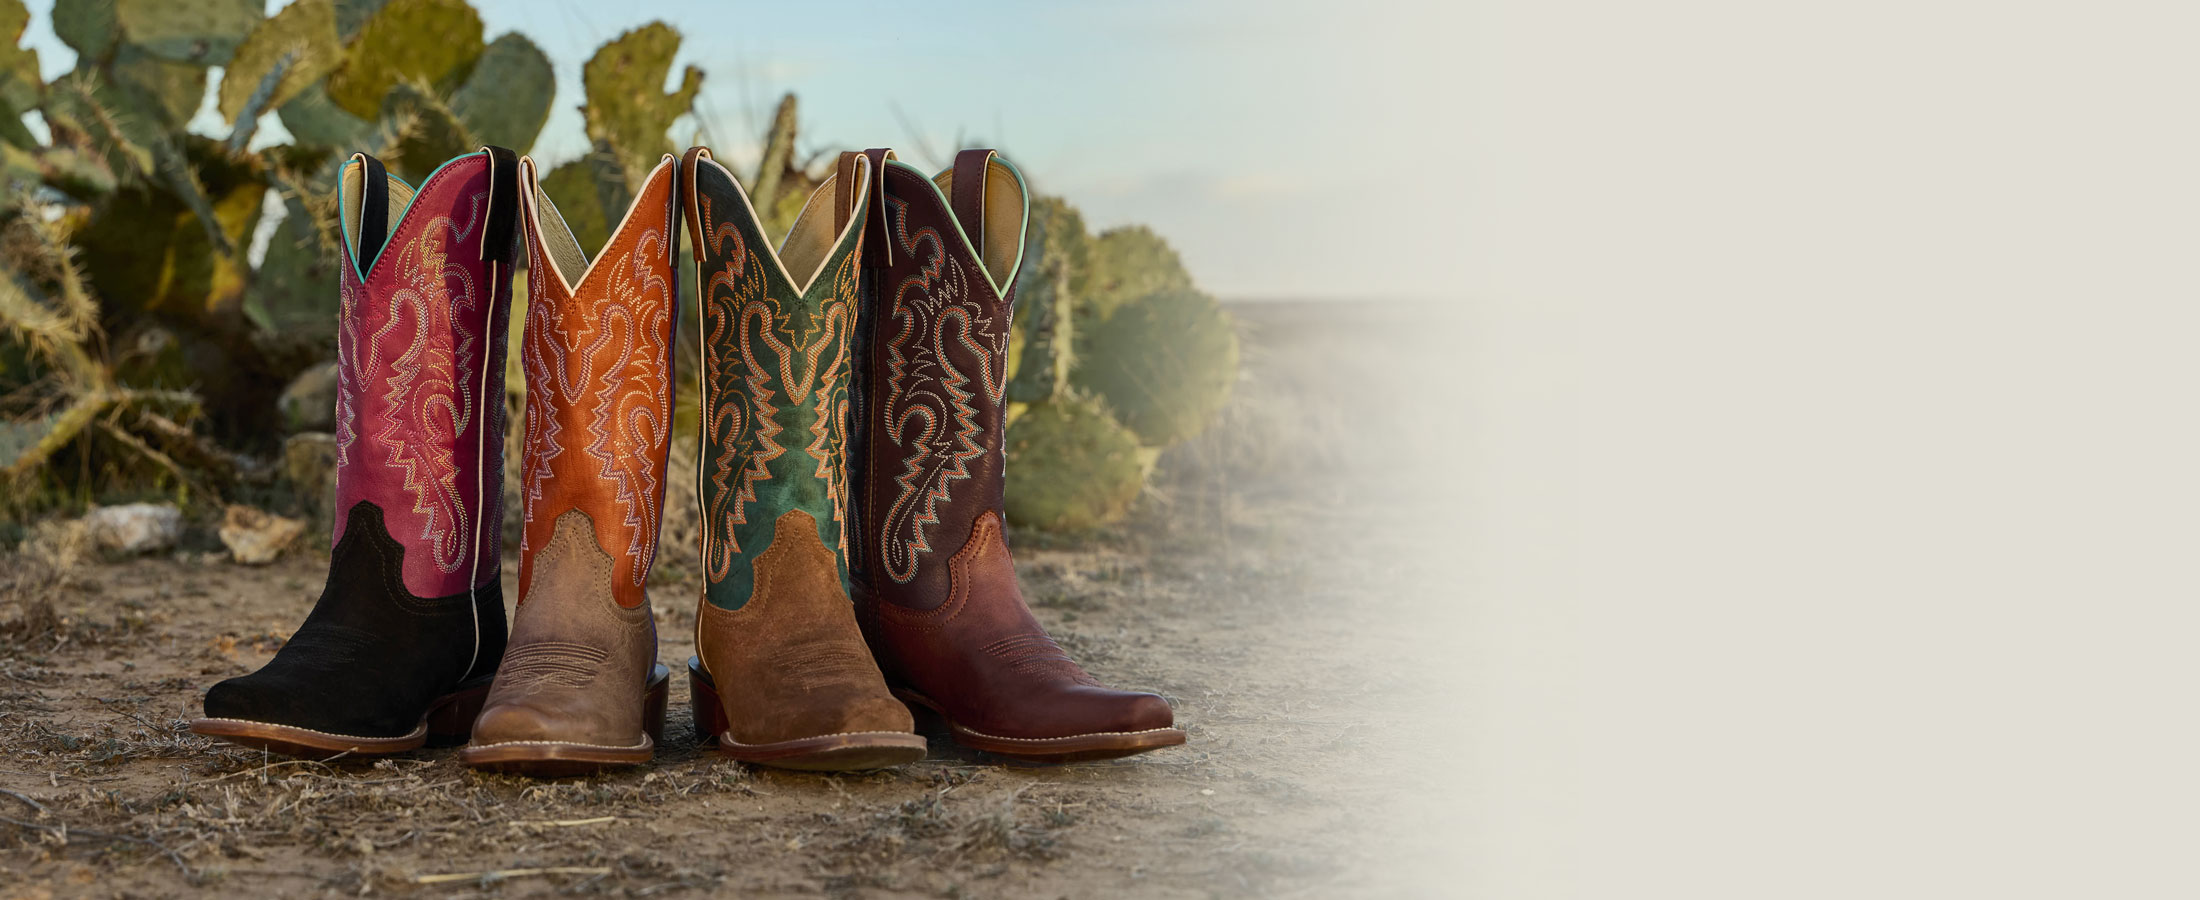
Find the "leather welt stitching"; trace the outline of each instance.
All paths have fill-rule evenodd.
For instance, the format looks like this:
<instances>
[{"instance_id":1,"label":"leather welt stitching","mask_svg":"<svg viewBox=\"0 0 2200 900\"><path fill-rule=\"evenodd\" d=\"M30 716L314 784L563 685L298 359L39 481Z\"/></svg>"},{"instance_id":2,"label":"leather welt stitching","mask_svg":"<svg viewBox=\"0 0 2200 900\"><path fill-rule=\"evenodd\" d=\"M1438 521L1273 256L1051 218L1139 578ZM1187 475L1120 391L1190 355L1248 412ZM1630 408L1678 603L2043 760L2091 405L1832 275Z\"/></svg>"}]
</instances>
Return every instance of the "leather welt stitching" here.
<instances>
[{"instance_id":1,"label":"leather welt stitching","mask_svg":"<svg viewBox=\"0 0 2200 900\"><path fill-rule=\"evenodd\" d=\"M471 750L517 746L563 747L574 748L613 750L623 751L648 749L652 747L652 742L646 732L638 744L622 746L559 741L535 740L510 741L482 744L471 744L467 749Z\"/></svg>"},{"instance_id":2,"label":"leather welt stitching","mask_svg":"<svg viewBox=\"0 0 2200 900\"><path fill-rule=\"evenodd\" d=\"M208 717L198 721L233 723L314 735L343 740L360 742L364 745L378 745L405 742L424 737L427 731L425 718L407 735L392 737L367 737L334 733L283 724L221 717Z\"/></svg>"},{"instance_id":3,"label":"leather welt stitching","mask_svg":"<svg viewBox=\"0 0 2200 900\"><path fill-rule=\"evenodd\" d=\"M1173 726L1126 732L1095 732L1051 738L1019 738L991 735L961 726L956 724L955 729L967 735L988 740L1027 743L1047 743L1069 741L1084 738L1133 736L1181 731Z\"/></svg>"}]
</instances>

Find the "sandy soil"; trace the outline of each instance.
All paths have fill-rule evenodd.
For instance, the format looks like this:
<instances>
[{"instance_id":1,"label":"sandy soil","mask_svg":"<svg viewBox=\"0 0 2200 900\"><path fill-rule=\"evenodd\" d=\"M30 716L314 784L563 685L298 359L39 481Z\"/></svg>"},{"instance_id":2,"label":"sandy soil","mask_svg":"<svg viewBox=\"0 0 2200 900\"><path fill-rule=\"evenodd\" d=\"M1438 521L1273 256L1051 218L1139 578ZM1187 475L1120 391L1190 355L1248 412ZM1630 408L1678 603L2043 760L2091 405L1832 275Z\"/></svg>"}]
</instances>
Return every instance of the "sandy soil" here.
<instances>
[{"instance_id":1,"label":"sandy soil","mask_svg":"<svg viewBox=\"0 0 2200 900\"><path fill-rule=\"evenodd\" d=\"M1358 466L1334 454L1368 394L1320 388L1336 379L1289 364L1306 341L1336 342L1334 329L1304 329L1290 316L1252 316L1247 380L1222 429L1177 451L1131 523L1080 539L1017 533L1018 571L1042 621L1103 682L1162 692L1190 732L1189 745L1127 760L1049 768L1007 766L933 734L930 759L891 772L835 777L748 768L696 747L683 679L675 679L673 722L656 763L627 772L553 782L472 773L440 749L377 762L308 763L267 757L184 732L207 684L261 666L311 606L326 560L298 553L268 568L246 568L190 555L100 563L52 574L21 558L6 561L0 671L0 897L400 894L447 896L612 895L1170 897L1441 894L1457 780L1408 778L1454 749L1439 678L1445 613L1400 586L1431 582L1442 552L1412 543L1414 511L1433 504L1397 466ZM677 668L690 653L695 582L654 586L663 660Z\"/></svg>"}]
</instances>

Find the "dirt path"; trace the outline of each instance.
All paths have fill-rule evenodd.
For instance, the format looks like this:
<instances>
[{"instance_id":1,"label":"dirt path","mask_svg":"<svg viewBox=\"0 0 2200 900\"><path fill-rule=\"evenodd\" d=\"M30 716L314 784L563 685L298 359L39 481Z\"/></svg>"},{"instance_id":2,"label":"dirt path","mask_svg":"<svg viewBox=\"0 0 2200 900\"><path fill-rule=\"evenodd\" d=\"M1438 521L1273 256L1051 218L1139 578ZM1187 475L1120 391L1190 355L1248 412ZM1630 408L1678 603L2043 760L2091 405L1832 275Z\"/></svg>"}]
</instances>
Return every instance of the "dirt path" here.
<instances>
[{"instance_id":1,"label":"dirt path","mask_svg":"<svg viewBox=\"0 0 2200 900\"><path fill-rule=\"evenodd\" d=\"M1445 826L1458 801L1441 777L1418 785L1404 777L1443 744L1443 697L1428 674L1443 642L1408 591L1420 553L1400 552L1395 480L1327 483L1311 493L1291 478L1199 478L1109 534L1068 548L1058 540L1018 534L1019 571L1041 621L1104 682L1164 693L1191 734L1187 746L1124 761L1024 769L961 750L934 731L930 759L892 772L836 778L745 768L696 748L683 679L676 679L668 738L655 764L629 772L549 782L471 773L441 749L374 763L293 763L202 740L183 731L206 684L262 665L313 602L325 562L295 557L261 570L171 557L89 566L44 589L60 619L21 624L0 650L0 897L175 896L222 891L260 897L394 892L442 896L614 895L1147 897L1420 895L1443 859ZM653 587L664 660L676 668L690 654L695 583ZM1199 471L1198 453L1239 457L1249 450L1220 438L1178 464ZM1282 377L1248 388L1248 403L1300 391Z\"/></svg>"}]
</instances>

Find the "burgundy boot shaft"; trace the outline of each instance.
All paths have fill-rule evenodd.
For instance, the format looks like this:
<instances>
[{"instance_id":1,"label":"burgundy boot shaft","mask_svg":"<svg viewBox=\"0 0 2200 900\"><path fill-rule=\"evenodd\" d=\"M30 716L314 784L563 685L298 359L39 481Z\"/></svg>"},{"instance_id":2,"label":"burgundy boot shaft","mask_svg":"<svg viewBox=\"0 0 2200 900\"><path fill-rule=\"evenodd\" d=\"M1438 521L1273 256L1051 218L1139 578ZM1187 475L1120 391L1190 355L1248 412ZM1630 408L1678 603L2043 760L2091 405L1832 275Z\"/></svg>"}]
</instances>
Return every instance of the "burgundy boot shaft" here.
<instances>
[{"instance_id":1,"label":"burgundy boot shaft","mask_svg":"<svg viewBox=\"0 0 2200 900\"><path fill-rule=\"evenodd\" d=\"M990 150L963 151L950 171L932 179L900 162L883 163L883 228L869 231L864 259L869 266L858 391L859 445L854 476L860 546L850 547L860 614L874 656L899 697L943 715L960 744L1028 760L1059 762L1120 756L1183 742L1169 705L1157 695L1113 690L1099 685L1044 632L1021 596L1003 527L1006 359L1028 202L1019 174Z\"/></svg>"}]
</instances>

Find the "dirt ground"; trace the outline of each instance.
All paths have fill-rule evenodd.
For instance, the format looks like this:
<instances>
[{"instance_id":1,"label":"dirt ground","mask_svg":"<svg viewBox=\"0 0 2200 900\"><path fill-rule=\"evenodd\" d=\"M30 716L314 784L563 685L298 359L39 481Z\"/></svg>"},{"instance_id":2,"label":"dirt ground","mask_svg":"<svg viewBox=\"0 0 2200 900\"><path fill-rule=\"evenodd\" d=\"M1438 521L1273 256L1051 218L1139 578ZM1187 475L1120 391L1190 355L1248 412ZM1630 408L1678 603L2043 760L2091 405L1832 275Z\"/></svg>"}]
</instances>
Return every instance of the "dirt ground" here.
<instances>
[{"instance_id":1,"label":"dirt ground","mask_svg":"<svg viewBox=\"0 0 2200 900\"><path fill-rule=\"evenodd\" d=\"M1012 535L1024 588L1047 628L1103 682L1163 693L1190 734L1188 745L1122 761L1023 768L959 748L934 730L929 759L894 771L830 777L744 767L696 747L683 679L675 679L672 721L656 763L630 771L558 782L473 773L440 748L380 761L285 761L185 732L206 685L264 664L316 598L326 558L306 551L259 569L188 553L44 571L27 558L2 559L14 597L0 658L0 897L322 896L391 893L431 896L639 896L1060 897L1423 896L1443 894L1464 788L1442 766L1458 749L1444 681L1446 606L1426 595L1445 558L1414 524L1443 505L1394 447L1354 450L1353 428L1403 395L1374 388L1388 352L1319 310L1245 310L1247 374L1236 401L1211 435L1173 451L1132 521L1095 536ZM677 670L689 654L698 583L675 580L652 587L665 661Z\"/></svg>"}]
</instances>

